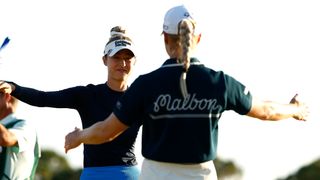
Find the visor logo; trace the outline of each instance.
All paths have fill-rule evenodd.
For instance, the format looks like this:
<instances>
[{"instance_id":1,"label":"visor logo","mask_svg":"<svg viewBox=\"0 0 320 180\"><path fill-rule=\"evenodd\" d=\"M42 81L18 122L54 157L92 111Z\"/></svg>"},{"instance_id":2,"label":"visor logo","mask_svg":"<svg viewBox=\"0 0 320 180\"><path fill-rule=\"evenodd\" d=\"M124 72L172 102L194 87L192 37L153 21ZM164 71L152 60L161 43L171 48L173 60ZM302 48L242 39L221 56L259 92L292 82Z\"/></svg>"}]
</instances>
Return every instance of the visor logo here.
<instances>
[{"instance_id":1,"label":"visor logo","mask_svg":"<svg viewBox=\"0 0 320 180\"><path fill-rule=\"evenodd\" d=\"M119 40L120 41L115 41L115 47L121 46L125 46L129 45L130 47L131 43L127 41Z\"/></svg>"}]
</instances>

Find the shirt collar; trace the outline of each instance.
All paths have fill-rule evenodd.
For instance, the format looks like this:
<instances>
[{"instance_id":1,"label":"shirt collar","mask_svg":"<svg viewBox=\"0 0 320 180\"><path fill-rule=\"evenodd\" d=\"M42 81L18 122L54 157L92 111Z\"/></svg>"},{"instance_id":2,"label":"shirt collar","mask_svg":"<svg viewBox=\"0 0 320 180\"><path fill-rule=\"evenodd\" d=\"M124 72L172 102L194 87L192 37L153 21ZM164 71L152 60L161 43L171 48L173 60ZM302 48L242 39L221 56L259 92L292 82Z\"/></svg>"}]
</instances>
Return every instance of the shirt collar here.
<instances>
[{"instance_id":1,"label":"shirt collar","mask_svg":"<svg viewBox=\"0 0 320 180\"><path fill-rule=\"evenodd\" d=\"M167 60L161 65L175 64L178 64L177 59L178 58L172 58ZM200 63L200 62L197 58L193 57L190 59L190 63Z\"/></svg>"},{"instance_id":2,"label":"shirt collar","mask_svg":"<svg viewBox=\"0 0 320 180\"><path fill-rule=\"evenodd\" d=\"M172 58L167 60L163 63L162 67L168 67L177 66L181 66L184 64L178 63L176 58ZM193 65L202 65L198 59L193 57L193 58L190 59L190 64Z\"/></svg>"}]
</instances>

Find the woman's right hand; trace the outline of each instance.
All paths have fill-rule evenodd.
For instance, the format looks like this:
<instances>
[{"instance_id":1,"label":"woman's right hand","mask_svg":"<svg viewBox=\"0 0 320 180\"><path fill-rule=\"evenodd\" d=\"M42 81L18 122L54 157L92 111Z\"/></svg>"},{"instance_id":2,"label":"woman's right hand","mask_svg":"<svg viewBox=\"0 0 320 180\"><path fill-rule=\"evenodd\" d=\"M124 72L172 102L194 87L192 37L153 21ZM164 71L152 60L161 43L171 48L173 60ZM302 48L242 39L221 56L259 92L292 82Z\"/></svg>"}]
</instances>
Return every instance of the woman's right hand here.
<instances>
[{"instance_id":1,"label":"woman's right hand","mask_svg":"<svg viewBox=\"0 0 320 180\"><path fill-rule=\"evenodd\" d=\"M80 129L76 127L75 130L69 133L65 136L65 144L64 149L65 147L65 153L66 153L71 149L73 149L77 147L82 143L79 138L79 134L81 130Z\"/></svg>"},{"instance_id":2,"label":"woman's right hand","mask_svg":"<svg viewBox=\"0 0 320 180\"><path fill-rule=\"evenodd\" d=\"M291 99L290 104L295 104L299 109L297 113L293 116L294 119L302 121L306 121L308 117L310 112L309 113L309 108L306 104L306 103L300 101L298 97L298 94L294 94L296 95Z\"/></svg>"},{"instance_id":3,"label":"woman's right hand","mask_svg":"<svg viewBox=\"0 0 320 180\"><path fill-rule=\"evenodd\" d=\"M11 94L12 91L14 91L15 87L13 84L5 82L6 81L1 81L0 79L0 92L5 93Z\"/></svg>"}]
</instances>

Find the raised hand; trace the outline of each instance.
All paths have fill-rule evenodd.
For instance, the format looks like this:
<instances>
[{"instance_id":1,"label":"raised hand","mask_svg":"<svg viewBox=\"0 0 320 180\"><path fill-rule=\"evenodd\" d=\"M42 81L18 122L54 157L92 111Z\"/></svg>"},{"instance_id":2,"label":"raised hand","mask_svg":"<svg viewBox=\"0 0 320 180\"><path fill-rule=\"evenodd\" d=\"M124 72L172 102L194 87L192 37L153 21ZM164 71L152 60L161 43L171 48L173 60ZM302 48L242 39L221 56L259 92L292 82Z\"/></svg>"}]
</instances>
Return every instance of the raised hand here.
<instances>
[{"instance_id":1,"label":"raised hand","mask_svg":"<svg viewBox=\"0 0 320 180\"><path fill-rule=\"evenodd\" d=\"M293 98L291 99L290 104L295 104L299 109L297 113L293 116L294 119L302 121L306 121L308 117L310 112L309 113L309 108L306 104L305 102L301 102L299 98L298 94L295 94Z\"/></svg>"},{"instance_id":2,"label":"raised hand","mask_svg":"<svg viewBox=\"0 0 320 180\"><path fill-rule=\"evenodd\" d=\"M79 137L80 137L79 135L81 131L79 128L75 127L75 130L69 133L65 136L65 144L64 149L65 147L65 153L66 153L71 149L73 149L79 146L82 142L81 142Z\"/></svg>"}]
</instances>

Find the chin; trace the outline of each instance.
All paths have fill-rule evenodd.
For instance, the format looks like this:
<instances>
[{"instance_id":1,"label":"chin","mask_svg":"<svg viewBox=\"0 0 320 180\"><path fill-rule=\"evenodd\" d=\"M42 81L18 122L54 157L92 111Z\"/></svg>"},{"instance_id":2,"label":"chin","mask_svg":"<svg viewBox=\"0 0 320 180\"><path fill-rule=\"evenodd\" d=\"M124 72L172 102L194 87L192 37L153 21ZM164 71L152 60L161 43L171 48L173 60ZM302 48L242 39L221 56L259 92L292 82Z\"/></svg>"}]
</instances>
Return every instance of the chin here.
<instances>
[{"instance_id":1,"label":"chin","mask_svg":"<svg viewBox=\"0 0 320 180\"><path fill-rule=\"evenodd\" d=\"M122 81L126 81L128 78L128 76L120 76L122 77L118 77L117 80Z\"/></svg>"}]
</instances>

